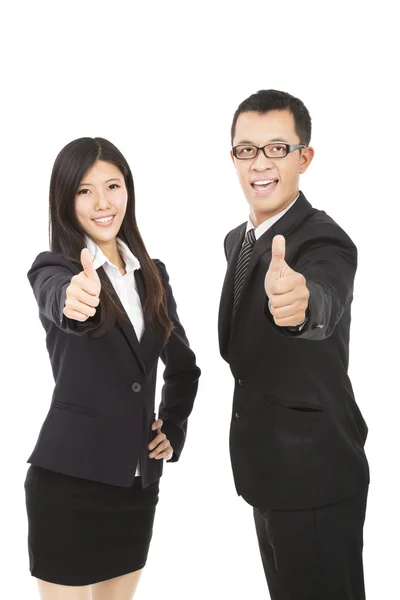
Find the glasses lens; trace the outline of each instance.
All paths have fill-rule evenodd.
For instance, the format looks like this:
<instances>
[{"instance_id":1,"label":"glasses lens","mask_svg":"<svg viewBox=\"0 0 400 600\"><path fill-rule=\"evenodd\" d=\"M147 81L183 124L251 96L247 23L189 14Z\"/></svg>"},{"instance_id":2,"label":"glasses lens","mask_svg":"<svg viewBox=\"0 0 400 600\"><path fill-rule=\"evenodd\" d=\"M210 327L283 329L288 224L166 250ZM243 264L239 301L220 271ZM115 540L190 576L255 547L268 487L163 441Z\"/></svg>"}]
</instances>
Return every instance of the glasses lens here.
<instances>
[{"instance_id":1,"label":"glasses lens","mask_svg":"<svg viewBox=\"0 0 400 600\"><path fill-rule=\"evenodd\" d=\"M281 158L285 157L287 153L287 149L285 144L282 144L277 143L273 144L270 144L265 147L265 151L268 157L273 158Z\"/></svg>"},{"instance_id":2,"label":"glasses lens","mask_svg":"<svg viewBox=\"0 0 400 600\"><path fill-rule=\"evenodd\" d=\"M255 157L257 152L257 148L254 146L238 145L240 146L236 146L236 157L239 159L250 159Z\"/></svg>"}]
</instances>

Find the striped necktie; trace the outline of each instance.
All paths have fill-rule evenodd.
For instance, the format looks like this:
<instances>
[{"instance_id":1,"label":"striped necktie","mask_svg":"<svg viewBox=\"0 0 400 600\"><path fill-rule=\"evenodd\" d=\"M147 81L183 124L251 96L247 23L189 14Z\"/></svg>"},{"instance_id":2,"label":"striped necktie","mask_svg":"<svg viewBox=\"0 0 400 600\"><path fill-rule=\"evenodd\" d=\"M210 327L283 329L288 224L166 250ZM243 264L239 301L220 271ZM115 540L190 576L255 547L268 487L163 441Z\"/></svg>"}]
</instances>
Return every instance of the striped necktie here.
<instances>
[{"instance_id":1,"label":"striped necktie","mask_svg":"<svg viewBox=\"0 0 400 600\"><path fill-rule=\"evenodd\" d=\"M255 229L251 228L246 235L245 240L239 253L235 274L234 287L234 293L233 314L236 311L239 299L245 276L247 268L256 239L255 234Z\"/></svg>"}]
</instances>

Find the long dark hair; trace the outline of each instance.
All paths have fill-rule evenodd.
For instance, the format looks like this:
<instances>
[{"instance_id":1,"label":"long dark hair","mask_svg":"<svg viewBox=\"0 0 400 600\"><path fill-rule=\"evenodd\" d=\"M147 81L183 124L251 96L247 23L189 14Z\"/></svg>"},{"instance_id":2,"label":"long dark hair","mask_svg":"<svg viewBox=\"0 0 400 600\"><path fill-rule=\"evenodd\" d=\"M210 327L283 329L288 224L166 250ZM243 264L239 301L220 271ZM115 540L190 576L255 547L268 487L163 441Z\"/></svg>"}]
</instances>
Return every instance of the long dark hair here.
<instances>
[{"instance_id":1,"label":"long dark hair","mask_svg":"<svg viewBox=\"0 0 400 600\"><path fill-rule=\"evenodd\" d=\"M148 254L136 223L134 184L130 168L122 153L107 139L83 137L72 141L63 148L56 158L51 175L49 199L49 234L51 251L62 254L72 262L80 264L80 252L86 245L85 239L86 233L80 225L75 212L75 197L80 183L84 175L97 160L103 160L116 166L123 174L128 196L125 216L117 236L124 241L140 262L146 289L146 298L143 310L145 323L153 330L160 330L166 342L172 329L172 323L168 315L165 293L158 270ZM100 322L94 333L96 337L108 330L117 322L125 317L111 295L110 286L102 284L100 299Z\"/></svg>"}]
</instances>

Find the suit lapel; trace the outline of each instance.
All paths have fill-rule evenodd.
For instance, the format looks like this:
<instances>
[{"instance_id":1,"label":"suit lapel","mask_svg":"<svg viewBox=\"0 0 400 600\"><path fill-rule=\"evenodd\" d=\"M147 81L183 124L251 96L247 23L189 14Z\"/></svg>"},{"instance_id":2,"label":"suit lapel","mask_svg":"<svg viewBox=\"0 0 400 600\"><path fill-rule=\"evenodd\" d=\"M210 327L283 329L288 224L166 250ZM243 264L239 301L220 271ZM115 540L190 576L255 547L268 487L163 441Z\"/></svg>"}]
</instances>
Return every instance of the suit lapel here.
<instances>
[{"instance_id":1,"label":"suit lapel","mask_svg":"<svg viewBox=\"0 0 400 600\"><path fill-rule=\"evenodd\" d=\"M123 334L131 348L136 355L143 370L145 370L145 366L143 350L140 344L133 326L113 286L102 267L97 270L99 276L102 281L107 283L113 299L122 312L125 318L117 324L121 329ZM139 291L139 295L143 306L144 300Z\"/></svg>"},{"instance_id":2,"label":"suit lapel","mask_svg":"<svg viewBox=\"0 0 400 600\"><path fill-rule=\"evenodd\" d=\"M161 333L152 331L149 325L147 325L144 330L140 343L140 348L145 366L154 364L157 360L164 342L163 338ZM147 295L145 282L142 270L139 269L134 271L134 275L138 292L143 309Z\"/></svg>"},{"instance_id":3,"label":"suit lapel","mask_svg":"<svg viewBox=\"0 0 400 600\"><path fill-rule=\"evenodd\" d=\"M227 248L228 256L228 261L227 270L222 290L219 312L218 326L219 334L219 341L222 355L225 359L227 352L230 334L233 305L233 294L235 273L238 257L244 238L246 230L246 223L237 229L233 239L233 248Z\"/></svg>"}]
</instances>

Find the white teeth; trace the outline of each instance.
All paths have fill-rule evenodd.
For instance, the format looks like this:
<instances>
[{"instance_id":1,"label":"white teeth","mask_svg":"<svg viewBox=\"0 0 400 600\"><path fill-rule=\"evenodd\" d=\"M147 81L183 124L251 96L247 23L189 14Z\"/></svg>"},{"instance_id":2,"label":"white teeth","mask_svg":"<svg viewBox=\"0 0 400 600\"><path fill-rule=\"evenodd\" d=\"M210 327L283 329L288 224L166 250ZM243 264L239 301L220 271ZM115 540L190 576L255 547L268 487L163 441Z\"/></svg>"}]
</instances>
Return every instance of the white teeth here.
<instances>
[{"instance_id":1,"label":"white teeth","mask_svg":"<svg viewBox=\"0 0 400 600\"><path fill-rule=\"evenodd\" d=\"M259 181L254 181L253 184L258 185L265 185L271 183L275 182L273 181L275 180L261 180Z\"/></svg>"},{"instance_id":2,"label":"white teeth","mask_svg":"<svg viewBox=\"0 0 400 600\"><path fill-rule=\"evenodd\" d=\"M96 222L105 223L110 222L113 218L113 216L111 216L111 217L95 219Z\"/></svg>"}]
</instances>

